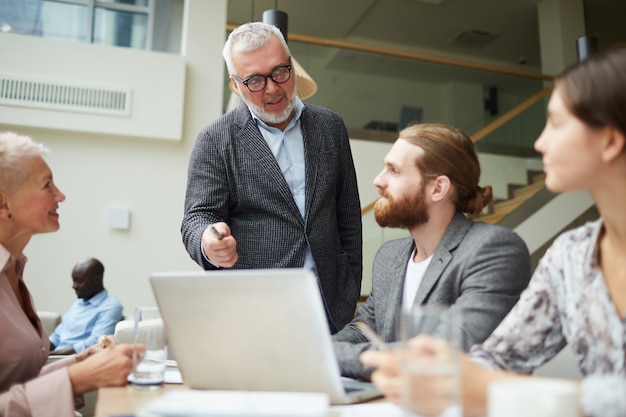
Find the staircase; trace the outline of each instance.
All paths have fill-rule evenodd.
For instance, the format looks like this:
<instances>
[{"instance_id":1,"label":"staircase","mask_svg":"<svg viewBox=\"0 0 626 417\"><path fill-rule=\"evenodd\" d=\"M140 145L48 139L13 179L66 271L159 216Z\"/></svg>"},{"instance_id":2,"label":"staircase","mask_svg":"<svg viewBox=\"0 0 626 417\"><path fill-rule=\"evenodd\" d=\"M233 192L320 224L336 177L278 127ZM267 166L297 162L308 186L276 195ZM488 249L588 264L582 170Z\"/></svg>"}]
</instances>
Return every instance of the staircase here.
<instances>
[{"instance_id":1,"label":"staircase","mask_svg":"<svg viewBox=\"0 0 626 417\"><path fill-rule=\"evenodd\" d=\"M545 187L545 173L532 171L528 173L528 184L524 185L509 185L509 199L492 202L487 208L487 213L473 219L487 223L494 224L499 222L506 216L512 212L534 195Z\"/></svg>"}]
</instances>

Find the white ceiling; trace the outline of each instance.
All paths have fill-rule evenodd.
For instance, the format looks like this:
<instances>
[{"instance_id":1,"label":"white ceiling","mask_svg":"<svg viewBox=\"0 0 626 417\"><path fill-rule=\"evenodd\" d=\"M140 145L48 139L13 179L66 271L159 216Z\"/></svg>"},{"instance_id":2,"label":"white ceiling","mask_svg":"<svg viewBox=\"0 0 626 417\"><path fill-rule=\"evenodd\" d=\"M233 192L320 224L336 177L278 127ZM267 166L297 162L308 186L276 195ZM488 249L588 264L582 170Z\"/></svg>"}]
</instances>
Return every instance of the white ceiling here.
<instances>
[{"instance_id":1,"label":"white ceiling","mask_svg":"<svg viewBox=\"0 0 626 417\"><path fill-rule=\"evenodd\" d=\"M429 52L444 56L448 55L532 70L540 70L540 60L537 11L538 0L229 0L228 23L239 24L252 20L261 21L263 11L276 8L288 13L288 29L289 33L382 46L413 52ZM597 36L601 47L626 38L626 26L622 21L626 13L626 0L584 0L587 30L588 34ZM474 46L453 41L466 30L485 32L493 35L493 39L484 46ZM575 49L575 39L571 46Z\"/></svg>"}]
</instances>

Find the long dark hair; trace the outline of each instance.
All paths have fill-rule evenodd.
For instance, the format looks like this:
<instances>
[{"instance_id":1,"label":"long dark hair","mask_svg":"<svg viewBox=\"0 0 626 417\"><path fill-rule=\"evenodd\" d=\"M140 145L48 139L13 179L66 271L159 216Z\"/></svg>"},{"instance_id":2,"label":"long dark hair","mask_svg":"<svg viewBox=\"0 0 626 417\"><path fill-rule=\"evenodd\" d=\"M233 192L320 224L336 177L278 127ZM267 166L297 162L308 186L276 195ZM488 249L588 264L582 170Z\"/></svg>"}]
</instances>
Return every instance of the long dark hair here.
<instances>
[{"instance_id":1,"label":"long dark hair","mask_svg":"<svg viewBox=\"0 0 626 417\"><path fill-rule=\"evenodd\" d=\"M558 88L565 105L577 118L592 128L600 128L608 126L615 127L626 135L626 47L622 46L604 50L570 67L555 79L555 86Z\"/></svg>"}]
</instances>

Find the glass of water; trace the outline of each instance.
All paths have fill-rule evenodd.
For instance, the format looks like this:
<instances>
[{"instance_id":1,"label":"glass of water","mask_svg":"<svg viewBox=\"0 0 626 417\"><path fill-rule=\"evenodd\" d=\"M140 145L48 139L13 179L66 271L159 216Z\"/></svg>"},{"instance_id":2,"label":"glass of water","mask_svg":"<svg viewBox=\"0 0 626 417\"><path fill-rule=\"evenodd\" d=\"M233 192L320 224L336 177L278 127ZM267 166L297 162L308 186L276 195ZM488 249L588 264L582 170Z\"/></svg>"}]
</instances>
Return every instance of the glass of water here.
<instances>
[{"instance_id":1,"label":"glass of water","mask_svg":"<svg viewBox=\"0 0 626 417\"><path fill-rule=\"evenodd\" d=\"M133 366L132 381L136 389L157 389L163 386L165 372L167 361L167 342L165 329L158 307L137 307L135 313L135 326L134 330L135 338L135 348L133 354Z\"/></svg>"},{"instance_id":2,"label":"glass of water","mask_svg":"<svg viewBox=\"0 0 626 417\"><path fill-rule=\"evenodd\" d=\"M401 373L403 378L402 403L406 416L443 417L462 417L460 366L461 339L462 335L460 308L443 305L417 305L408 312L404 312L401 317L399 332L402 345Z\"/></svg>"}]
</instances>

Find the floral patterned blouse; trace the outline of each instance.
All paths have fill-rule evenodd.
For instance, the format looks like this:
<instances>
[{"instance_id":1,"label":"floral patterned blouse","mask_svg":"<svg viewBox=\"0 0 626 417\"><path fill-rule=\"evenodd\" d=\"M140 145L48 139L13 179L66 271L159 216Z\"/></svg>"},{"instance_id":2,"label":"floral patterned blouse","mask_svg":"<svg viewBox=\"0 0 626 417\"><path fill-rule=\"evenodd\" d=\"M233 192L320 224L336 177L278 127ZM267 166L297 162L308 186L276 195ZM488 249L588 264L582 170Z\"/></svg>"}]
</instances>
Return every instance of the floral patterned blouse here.
<instances>
[{"instance_id":1,"label":"floral patterned blouse","mask_svg":"<svg viewBox=\"0 0 626 417\"><path fill-rule=\"evenodd\" d=\"M581 406L585 416L606 417L626 417L626 320L619 315L612 301L599 264L598 251L598 237L603 225L600 219L563 234L557 238L540 262L527 288L522 294L519 301L487 340L481 345L474 346L470 353L473 360L492 368L521 373L530 373L556 355L565 345L569 344L584 376L581 386Z\"/></svg>"}]
</instances>

